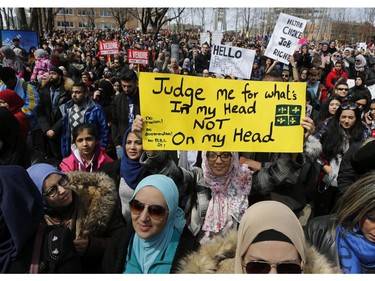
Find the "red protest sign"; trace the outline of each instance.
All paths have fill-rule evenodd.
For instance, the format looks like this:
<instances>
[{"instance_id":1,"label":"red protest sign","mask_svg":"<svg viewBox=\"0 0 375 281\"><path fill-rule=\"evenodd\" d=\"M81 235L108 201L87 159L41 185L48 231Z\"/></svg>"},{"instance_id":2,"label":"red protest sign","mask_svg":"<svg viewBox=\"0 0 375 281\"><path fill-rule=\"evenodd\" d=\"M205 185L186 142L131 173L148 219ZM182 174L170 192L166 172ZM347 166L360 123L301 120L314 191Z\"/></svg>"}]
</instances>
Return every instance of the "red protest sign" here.
<instances>
[{"instance_id":1,"label":"red protest sign","mask_svg":"<svg viewBox=\"0 0 375 281\"><path fill-rule=\"evenodd\" d=\"M119 52L118 40L113 40L111 41L100 41L99 44L99 49L101 54L104 55L118 54Z\"/></svg>"},{"instance_id":2,"label":"red protest sign","mask_svg":"<svg viewBox=\"0 0 375 281\"><path fill-rule=\"evenodd\" d=\"M129 63L138 64L142 64L147 65L148 63L149 58L149 54L147 50L141 50L129 49L128 52L128 61Z\"/></svg>"}]
</instances>

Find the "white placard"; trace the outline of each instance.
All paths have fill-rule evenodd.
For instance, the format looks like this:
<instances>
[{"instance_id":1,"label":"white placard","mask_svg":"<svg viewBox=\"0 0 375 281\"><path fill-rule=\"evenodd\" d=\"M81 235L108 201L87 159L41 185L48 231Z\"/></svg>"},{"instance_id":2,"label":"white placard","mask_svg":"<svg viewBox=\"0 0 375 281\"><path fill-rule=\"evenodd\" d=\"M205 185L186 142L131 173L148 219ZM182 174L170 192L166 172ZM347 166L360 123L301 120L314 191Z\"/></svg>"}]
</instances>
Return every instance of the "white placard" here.
<instances>
[{"instance_id":1,"label":"white placard","mask_svg":"<svg viewBox=\"0 0 375 281\"><path fill-rule=\"evenodd\" d=\"M214 45L221 45L221 43L223 36L223 32L221 31L213 31L212 33L211 44Z\"/></svg>"},{"instance_id":2,"label":"white placard","mask_svg":"<svg viewBox=\"0 0 375 281\"><path fill-rule=\"evenodd\" d=\"M291 54L292 56L295 51L299 41L303 36L303 34L307 21L303 19L297 17L282 13L280 13L279 18L277 22L270 40L265 53L265 56L279 61L285 64L289 64L288 58Z\"/></svg>"},{"instance_id":3,"label":"white placard","mask_svg":"<svg viewBox=\"0 0 375 281\"><path fill-rule=\"evenodd\" d=\"M254 60L256 54L254 50L247 49L224 45L213 45L211 48L211 57L209 71L210 72L223 75L233 75L238 78L245 79L250 79Z\"/></svg>"},{"instance_id":4,"label":"white placard","mask_svg":"<svg viewBox=\"0 0 375 281\"><path fill-rule=\"evenodd\" d=\"M206 41L210 46L210 33L206 32L202 32L201 34L200 32L200 46L202 46Z\"/></svg>"}]
</instances>

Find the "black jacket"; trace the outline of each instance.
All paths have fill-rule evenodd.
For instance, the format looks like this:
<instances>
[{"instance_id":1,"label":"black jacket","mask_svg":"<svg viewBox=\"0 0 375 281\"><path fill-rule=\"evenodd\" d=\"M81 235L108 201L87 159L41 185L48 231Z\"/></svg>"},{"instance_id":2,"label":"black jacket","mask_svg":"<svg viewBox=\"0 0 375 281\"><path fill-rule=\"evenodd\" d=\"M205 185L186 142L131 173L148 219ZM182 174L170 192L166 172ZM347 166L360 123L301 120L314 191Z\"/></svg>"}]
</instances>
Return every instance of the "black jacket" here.
<instances>
[{"instance_id":1,"label":"black jacket","mask_svg":"<svg viewBox=\"0 0 375 281\"><path fill-rule=\"evenodd\" d=\"M333 215L327 215L323 216L316 217L310 220L304 228L305 236L306 240L316 248L319 252L323 254L331 261L333 265L339 267L340 263L339 264L339 259L336 247L336 243L333 228L332 230L333 224Z\"/></svg>"},{"instance_id":2,"label":"black jacket","mask_svg":"<svg viewBox=\"0 0 375 281\"><path fill-rule=\"evenodd\" d=\"M125 269L126 265L126 259L128 247L130 243L135 232L131 225L126 228L128 229L121 229L114 234L107 245L107 249L103 257L102 266L104 273L123 273ZM180 241L176 250L175 256L172 265L171 269L171 273L175 273L178 269L179 261L184 257L188 255L197 250L200 244L196 238L192 234L188 229L186 225L180 237Z\"/></svg>"}]
</instances>

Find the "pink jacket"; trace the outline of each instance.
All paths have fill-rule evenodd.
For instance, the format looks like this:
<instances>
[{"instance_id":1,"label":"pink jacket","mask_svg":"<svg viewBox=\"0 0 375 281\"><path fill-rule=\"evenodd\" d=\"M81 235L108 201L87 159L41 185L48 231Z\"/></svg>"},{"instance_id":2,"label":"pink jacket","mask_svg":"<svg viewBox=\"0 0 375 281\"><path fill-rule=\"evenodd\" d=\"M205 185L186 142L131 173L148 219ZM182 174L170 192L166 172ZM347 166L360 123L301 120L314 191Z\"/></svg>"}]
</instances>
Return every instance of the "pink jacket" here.
<instances>
[{"instance_id":1,"label":"pink jacket","mask_svg":"<svg viewBox=\"0 0 375 281\"><path fill-rule=\"evenodd\" d=\"M98 156L93 158L95 159L90 163L87 167L81 159L78 149L75 150L74 151L72 147L72 152L68 157L64 158L60 164L61 172L78 171L95 172L103 165L107 163L113 162L113 159L106 154L106 153L101 150L99 152Z\"/></svg>"},{"instance_id":2,"label":"pink jacket","mask_svg":"<svg viewBox=\"0 0 375 281\"><path fill-rule=\"evenodd\" d=\"M53 67L53 66L50 59L47 57L42 57L44 58L40 58L35 61L35 64L32 75L30 79L31 80L37 80L38 78L42 78L44 74L49 73L49 72Z\"/></svg>"}]
</instances>

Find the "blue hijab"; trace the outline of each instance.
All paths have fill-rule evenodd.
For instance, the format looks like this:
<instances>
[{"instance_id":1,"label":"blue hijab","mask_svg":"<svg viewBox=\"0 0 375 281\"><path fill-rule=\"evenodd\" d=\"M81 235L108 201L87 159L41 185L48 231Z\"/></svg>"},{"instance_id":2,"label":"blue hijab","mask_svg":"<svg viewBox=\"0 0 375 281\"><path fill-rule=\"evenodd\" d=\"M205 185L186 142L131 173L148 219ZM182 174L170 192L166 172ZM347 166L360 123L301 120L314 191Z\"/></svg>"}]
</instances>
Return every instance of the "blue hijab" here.
<instances>
[{"instance_id":1,"label":"blue hijab","mask_svg":"<svg viewBox=\"0 0 375 281\"><path fill-rule=\"evenodd\" d=\"M147 186L152 186L158 189L163 194L169 210L167 222L163 230L155 236L148 239L142 239L135 233L133 244L133 253L131 257L136 259L141 268L140 268L143 273L147 273L154 262L161 253L164 253L169 246L173 235L177 232L180 236L185 226L184 211L178 207L179 192L176 185L172 179L164 175L152 175L143 179L137 186L132 198L132 200L141 189ZM176 244L174 251L168 251L164 257L164 261L169 261L168 272L159 272L162 273L169 273L177 246ZM126 268L125 273L131 272L132 269Z\"/></svg>"},{"instance_id":2,"label":"blue hijab","mask_svg":"<svg viewBox=\"0 0 375 281\"><path fill-rule=\"evenodd\" d=\"M365 273L364 271L367 267L367 269L375 269L375 243L370 241L365 238L358 224L353 230L346 233L344 228L340 224L336 231L336 244L338 252L341 267L344 273L348 274L352 274Z\"/></svg>"},{"instance_id":3,"label":"blue hijab","mask_svg":"<svg viewBox=\"0 0 375 281\"><path fill-rule=\"evenodd\" d=\"M35 185L27 173L25 169L20 166L10 165L8 166L0 166L0 272L3 273L7 272L9 265L18 255L22 251L24 247L35 234L42 219L43 209L42 197Z\"/></svg>"},{"instance_id":4,"label":"blue hijab","mask_svg":"<svg viewBox=\"0 0 375 281\"><path fill-rule=\"evenodd\" d=\"M49 164L43 163L39 163L33 165L27 169L27 171L29 175L37 187L41 194L43 191L43 185L45 180L50 174L54 173L62 175L66 175L55 167Z\"/></svg>"},{"instance_id":5,"label":"blue hijab","mask_svg":"<svg viewBox=\"0 0 375 281\"><path fill-rule=\"evenodd\" d=\"M130 188L134 190L136 187L139 177L142 172L144 168L140 162L139 163L139 159L135 160L130 159L127 155L126 153L125 146L127 138L127 137L131 131L131 127L125 132L122 143L123 151L123 155L121 159L121 166L120 168L121 172L121 176L125 181Z\"/></svg>"}]
</instances>

